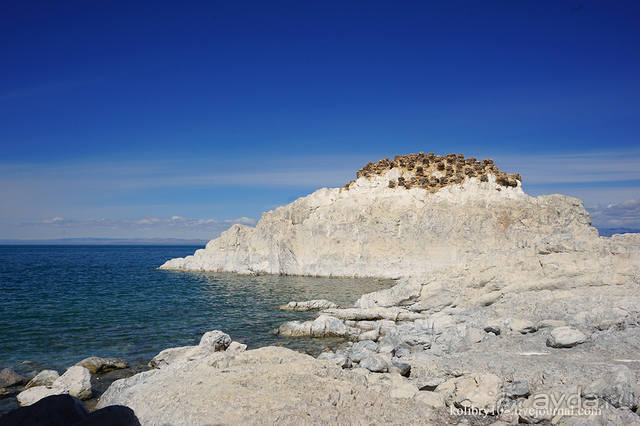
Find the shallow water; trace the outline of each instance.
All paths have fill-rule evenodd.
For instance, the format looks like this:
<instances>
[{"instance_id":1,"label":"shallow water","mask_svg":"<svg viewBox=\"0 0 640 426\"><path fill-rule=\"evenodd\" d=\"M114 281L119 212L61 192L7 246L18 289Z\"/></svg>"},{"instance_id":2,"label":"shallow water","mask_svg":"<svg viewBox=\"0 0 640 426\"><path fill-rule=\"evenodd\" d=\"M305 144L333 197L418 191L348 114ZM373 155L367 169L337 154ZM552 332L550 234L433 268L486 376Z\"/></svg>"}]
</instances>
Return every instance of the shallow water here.
<instances>
[{"instance_id":1,"label":"shallow water","mask_svg":"<svg viewBox=\"0 0 640 426\"><path fill-rule=\"evenodd\" d=\"M286 312L275 309L279 305L294 300L325 298L349 306L362 294L391 286L390 280L333 278L288 277L267 275L249 276L221 273L188 273L156 270L167 259L190 254L200 247L182 246L0 246L0 368L11 367L24 372L48 368L63 369L88 356L113 356L133 360L148 360L161 350L170 347L195 344L203 332L214 329L224 330L234 339L255 347L271 344L283 345L308 352L317 352L325 342L312 339L287 339L268 333L285 321L312 318L314 313Z\"/></svg>"}]
</instances>

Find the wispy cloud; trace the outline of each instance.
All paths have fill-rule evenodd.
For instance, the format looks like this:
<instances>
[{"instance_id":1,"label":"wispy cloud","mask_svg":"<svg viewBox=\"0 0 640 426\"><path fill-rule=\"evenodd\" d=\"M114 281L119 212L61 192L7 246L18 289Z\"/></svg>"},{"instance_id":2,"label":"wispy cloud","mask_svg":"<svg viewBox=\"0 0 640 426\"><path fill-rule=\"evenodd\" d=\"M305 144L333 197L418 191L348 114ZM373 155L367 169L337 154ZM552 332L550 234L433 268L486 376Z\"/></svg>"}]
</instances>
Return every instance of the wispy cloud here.
<instances>
[{"instance_id":1,"label":"wispy cloud","mask_svg":"<svg viewBox=\"0 0 640 426\"><path fill-rule=\"evenodd\" d=\"M520 173L523 177L525 183L536 184L549 184L554 185L572 183L594 183L631 181L640 180L640 150L632 150L628 151L618 151L583 153L539 155L505 156L497 155L495 159L499 166L507 170Z\"/></svg>"},{"instance_id":2,"label":"wispy cloud","mask_svg":"<svg viewBox=\"0 0 640 426\"><path fill-rule=\"evenodd\" d=\"M61 185L78 183L108 185L132 189L162 187L227 186L280 187L318 187L344 184L355 176L355 171L365 163L361 158L341 158L311 157L309 158L293 158L286 162L278 161L261 161L256 159L251 161L213 161L205 163L199 160L187 161L149 161L145 160L124 162L86 162L49 165L33 164L0 164L0 176L7 180L32 184L51 182Z\"/></svg>"}]
</instances>

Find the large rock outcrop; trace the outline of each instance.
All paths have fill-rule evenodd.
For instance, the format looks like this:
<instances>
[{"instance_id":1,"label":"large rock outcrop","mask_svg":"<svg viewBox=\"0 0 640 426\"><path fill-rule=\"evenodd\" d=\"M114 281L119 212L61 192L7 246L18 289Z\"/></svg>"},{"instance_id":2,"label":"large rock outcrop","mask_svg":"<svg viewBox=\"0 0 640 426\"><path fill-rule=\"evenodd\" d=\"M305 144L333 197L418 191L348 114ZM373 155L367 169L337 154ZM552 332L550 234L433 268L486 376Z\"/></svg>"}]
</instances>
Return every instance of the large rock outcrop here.
<instances>
[{"instance_id":1,"label":"large rock outcrop","mask_svg":"<svg viewBox=\"0 0 640 426\"><path fill-rule=\"evenodd\" d=\"M160 420L159 413L188 421L192 413L209 414L193 395L215 395L217 421L246 420L246 412L258 413L262 421L383 423L430 422L433 416L447 414L437 422L455 422L462 417L474 424L487 424L481 416L491 415L504 422L552 422L559 424L640 424L640 361L636 353L640 343L640 234L626 234L600 238L580 200L562 195L529 196L522 191L520 175L503 173L489 160L465 159L459 155L414 154L367 164L345 188L323 189L263 215L255 228L235 225L192 256L166 261L162 269L339 276L402 277L394 287L361 296L352 307L322 307L315 320L286 322L277 330L281 335L295 337L343 336L346 340L334 351L324 352L317 360L282 349L266 348L232 355L230 350L217 353L190 348L169 349L155 359L165 358L163 368L112 384L100 404L127 403L149 424ZM576 398L599 412L558 412ZM540 408L539 401L551 395L562 403ZM432 410L430 417L411 417L424 410ZM180 401L179 407L168 410L169 402ZM262 382L274 383L267 392Z\"/></svg>"},{"instance_id":2,"label":"large rock outcrop","mask_svg":"<svg viewBox=\"0 0 640 426\"><path fill-rule=\"evenodd\" d=\"M161 268L166 269L325 276L414 277L414 294L385 295L386 300L361 300L360 306L389 306L410 304L421 298L429 308L440 303L449 304L461 295L480 304L491 304L506 292L614 285L639 281L640 261L640 234L617 235L609 238L599 236L580 200L562 195L529 196L522 191L519 175L509 175L497 169L491 160L479 161L452 154L442 157L425 154L413 154L390 160L370 163L358 172L358 178L343 188L321 189L290 204L265 213L255 228L236 224L191 256L169 260Z\"/></svg>"}]
</instances>

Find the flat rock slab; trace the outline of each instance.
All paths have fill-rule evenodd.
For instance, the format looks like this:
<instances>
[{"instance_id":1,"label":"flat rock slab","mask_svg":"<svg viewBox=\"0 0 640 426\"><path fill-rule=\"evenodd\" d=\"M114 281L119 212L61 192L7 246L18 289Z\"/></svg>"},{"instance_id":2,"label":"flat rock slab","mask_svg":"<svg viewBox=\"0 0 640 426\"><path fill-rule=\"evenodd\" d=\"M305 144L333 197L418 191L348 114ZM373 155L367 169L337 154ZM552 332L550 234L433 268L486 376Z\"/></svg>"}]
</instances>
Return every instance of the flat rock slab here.
<instances>
[{"instance_id":1,"label":"flat rock slab","mask_svg":"<svg viewBox=\"0 0 640 426\"><path fill-rule=\"evenodd\" d=\"M353 371L343 369L328 361L319 361L309 356L281 347L266 347L237 354L218 352L205 359L171 365L166 368L146 372L113 383L100 399L98 408L119 404L132 408L142 424L244 424L248 423L283 424L349 424L355 420L361 424L397 424L440 423L444 421L425 404L408 398L392 398L368 388L366 377Z\"/></svg>"},{"instance_id":2,"label":"flat rock slab","mask_svg":"<svg viewBox=\"0 0 640 426\"><path fill-rule=\"evenodd\" d=\"M323 299L316 299L318 300L303 301L299 302L293 301L279 307L280 310L293 311L303 311L320 310L333 308L337 308L338 305L330 301Z\"/></svg>"}]
</instances>

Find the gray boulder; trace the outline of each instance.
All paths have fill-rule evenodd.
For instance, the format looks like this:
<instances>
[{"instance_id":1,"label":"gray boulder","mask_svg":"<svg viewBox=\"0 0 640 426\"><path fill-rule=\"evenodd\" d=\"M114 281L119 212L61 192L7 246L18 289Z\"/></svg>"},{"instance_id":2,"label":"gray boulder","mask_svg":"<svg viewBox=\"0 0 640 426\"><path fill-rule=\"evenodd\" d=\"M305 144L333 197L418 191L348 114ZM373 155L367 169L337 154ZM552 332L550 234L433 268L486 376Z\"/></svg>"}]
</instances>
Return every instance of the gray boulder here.
<instances>
[{"instance_id":1,"label":"gray boulder","mask_svg":"<svg viewBox=\"0 0 640 426\"><path fill-rule=\"evenodd\" d=\"M25 383L26 379L9 368L5 368L0 371L0 388L3 388Z\"/></svg>"},{"instance_id":2,"label":"gray boulder","mask_svg":"<svg viewBox=\"0 0 640 426\"><path fill-rule=\"evenodd\" d=\"M547 346L555 348L570 348L583 343L586 341L586 336L578 330L569 326L565 326L552 329L546 343Z\"/></svg>"},{"instance_id":3,"label":"gray boulder","mask_svg":"<svg viewBox=\"0 0 640 426\"><path fill-rule=\"evenodd\" d=\"M382 337L378 342L378 351L382 353L395 353L396 349L400 347L403 342L398 334L390 334Z\"/></svg>"},{"instance_id":4,"label":"gray boulder","mask_svg":"<svg viewBox=\"0 0 640 426\"><path fill-rule=\"evenodd\" d=\"M388 371L388 364L386 360L382 356L374 354L370 354L362 359L359 364L359 366L368 370L376 373L380 373Z\"/></svg>"},{"instance_id":5,"label":"gray boulder","mask_svg":"<svg viewBox=\"0 0 640 426\"><path fill-rule=\"evenodd\" d=\"M351 368L351 361L346 355L339 353L327 352L323 352L318 356L317 360L325 360L329 361L338 366L342 368Z\"/></svg>"},{"instance_id":6,"label":"gray boulder","mask_svg":"<svg viewBox=\"0 0 640 426\"><path fill-rule=\"evenodd\" d=\"M511 398L515 398L528 396L530 393L530 387L528 381L515 381L509 382L504 384L504 394Z\"/></svg>"},{"instance_id":7,"label":"gray boulder","mask_svg":"<svg viewBox=\"0 0 640 426\"><path fill-rule=\"evenodd\" d=\"M96 356L86 358L76 364L77 366L81 366L86 368L92 373L102 373L118 369L123 369L129 366L128 362L122 359L116 358L110 358L94 357Z\"/></svg>"},{"instance_id":8,"label":"gray boulder","mask_svg":"<svg viewBox=\"0 0 640 426\"><path fill-rule=\"evenodd\" d=\"M373 330L364 331L359 334L357 338L357 339L362 341L367 340L376 341L379 337L379 330L377 329L371 329Z\"/></svg>"},{"instance_id":9,"label":"gray boulder","mask_svg":"<svg viewBox=\"0 0 640 426\"><path fill-rule=\"evenodd\" d=\"M359 362L365 357L378 351L378 345L372 341L366 340L354 343L351 348L350 357L354 362Z\"/></svg>"}]
</instances>

